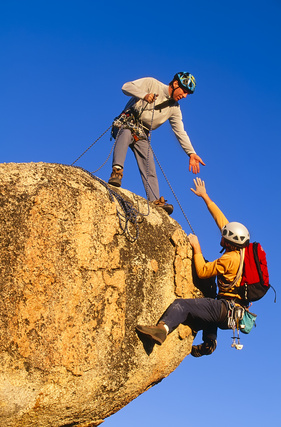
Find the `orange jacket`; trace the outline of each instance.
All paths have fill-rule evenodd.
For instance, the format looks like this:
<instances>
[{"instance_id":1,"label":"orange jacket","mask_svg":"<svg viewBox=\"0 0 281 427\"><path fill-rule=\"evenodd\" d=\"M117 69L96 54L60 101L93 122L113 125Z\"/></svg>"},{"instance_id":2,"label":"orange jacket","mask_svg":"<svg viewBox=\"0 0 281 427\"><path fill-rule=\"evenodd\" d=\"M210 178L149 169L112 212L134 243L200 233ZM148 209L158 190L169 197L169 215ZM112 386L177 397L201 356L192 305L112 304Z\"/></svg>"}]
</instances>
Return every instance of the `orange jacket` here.
<instances>
[{"instance_id":1,"label":"orange jacket","mask_svg":"<svg viewBox=\"0 0 281 427\"><path fill-rule=\"evenodd\" d=\"M233 251L227 251L219 258L212 262L205 262L204 258L202 254L194 254L194 262L196 271L199 278L209 278L217 275L217 279L219 291L218 296L225 298L235 298L242 299L236 291L236 289L239 285L241 281L241 277L233 290L224 291L222 287L222 283L232 283L236 277L240 263L240 250L238 249ZM209 210L220 230L229 222L222 212L214 202L211 202L208 206Z\"/></svg>"}]
</instances>

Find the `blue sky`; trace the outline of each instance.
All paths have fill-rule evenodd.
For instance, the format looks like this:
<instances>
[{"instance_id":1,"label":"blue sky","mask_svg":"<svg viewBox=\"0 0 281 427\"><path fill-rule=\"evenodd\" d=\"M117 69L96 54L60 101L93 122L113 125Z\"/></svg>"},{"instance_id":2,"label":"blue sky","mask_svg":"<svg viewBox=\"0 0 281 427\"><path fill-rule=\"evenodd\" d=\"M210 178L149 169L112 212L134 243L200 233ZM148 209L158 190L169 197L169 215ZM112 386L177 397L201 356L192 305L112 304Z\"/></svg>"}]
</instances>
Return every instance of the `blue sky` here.
<instances>
[{"instance_id":1,"label":"blue sky","mask_svg":"<svg viewBox=\"0 0 281 427\"><path fill-rule=\"evenodd\" d=\"M120 87L127 81L150 75L168 84L176 71L185 70L195 75L197 82L195 94L181 101L185 127L197 152L206 163L199 176L206 181L208 192L230 220L243 222L249 229L252 241L260 241L267 253L271 282L279 292L280 193L281 75L280 49L281 41L281 0L233 2L201 0L189 3L158 1L127 2L77 0L5 1L0 1L0 74L1 78L0 121L1 162L46 162L70 164L97 138L106 130L127 101ZM231 348L231 331L220 331L218 348L212 356L199 359L187 357L174 373L104 422L105 427L192 425L199 427L227 425L233 427L241 422L252 426L277 425L280 421L280 354L279 301L273 303L274 295L270 291L264 299L254 304L252 310L258 314L257 326L249 336L243 336L244 349L240 352ZM193 175L188 172L188 159L176 140L167 123L151 135L152 146L200 241L205 257L212 260L219 256L219 232L201 200L190 191ZM113 144L107 133L77 164L93 172L103 163ZM126 160L123 187L143 196L144 192L134 158L129 152ZM161 194L176 207L173 216L189 234L189 228L164 178L158 168ZM96 175L107 181L112 167L110 160Z\"/></svg>"}]
</instances>

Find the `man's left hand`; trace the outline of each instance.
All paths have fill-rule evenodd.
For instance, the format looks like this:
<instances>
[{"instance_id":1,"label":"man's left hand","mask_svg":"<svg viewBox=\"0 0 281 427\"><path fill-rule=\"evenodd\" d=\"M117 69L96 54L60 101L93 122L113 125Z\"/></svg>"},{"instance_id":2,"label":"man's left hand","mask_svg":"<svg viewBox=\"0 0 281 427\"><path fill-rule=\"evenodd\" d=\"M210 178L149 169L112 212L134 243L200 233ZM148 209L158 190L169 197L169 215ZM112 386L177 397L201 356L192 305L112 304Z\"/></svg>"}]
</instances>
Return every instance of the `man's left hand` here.
<instances>
[{"instance_id":1,"label":"man's left hand","mask_svg":"<svg viewBox=\"0 0 281 427\"><path fill-rule=\"evenodd\" d=\"M191 171L195 174L196 174L200 172L200 162L204 167L205 165L205 164L202 160L196 153L190 155L189 166L189 171L193 170Z\"/></svg>"}]
</instances>

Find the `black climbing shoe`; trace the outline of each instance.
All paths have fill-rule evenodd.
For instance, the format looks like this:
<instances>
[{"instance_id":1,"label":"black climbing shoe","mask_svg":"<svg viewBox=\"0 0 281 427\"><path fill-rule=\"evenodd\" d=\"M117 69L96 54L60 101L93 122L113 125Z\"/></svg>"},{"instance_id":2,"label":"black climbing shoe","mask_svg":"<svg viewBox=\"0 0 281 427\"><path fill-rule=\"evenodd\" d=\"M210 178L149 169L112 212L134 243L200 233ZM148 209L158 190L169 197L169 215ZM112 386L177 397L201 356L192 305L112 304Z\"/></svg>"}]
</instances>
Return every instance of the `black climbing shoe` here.
<instances>
[{"instance_id":1,"label":"black climbing shoe","mask_svg":"<svg viewBox=\"0 0 281 427\"><path fill-rule=\"evenodd\" d=\"M167 332L163 324L164 323L161 324L161 323L156 326L147 326L137 325L136 327L137 331L149 337L154 340L157 344L161 345L165 340L167 336Z\"/></svg>"},{"instance_id":2,"label":"black climbing shoe","mask_svg":"<svg viewBox=\"0 0 281 427\"><path fill-rule=\"evenodd\" d=\"M121 186L121 182L123 175L123 167L122 169L118 169L115 167L114 166L110 177L108 181L108 183L116 187L120 187Z\"/></svg>"},{"instance_id":3,"label":"black climbing shoe","mask_svg":"<svg viewBox=\"0 0 281 427\"><path fill-rule=\"evenodd\" d=\"M212 354L215 350L217 345L217 341L215 340L209 340L205 342L204 342L201 344L192 346L192 348L191 355L195 357L200 357L204 355L208 355Z\"/></svg>"},{"instance_id":4,"label":"black climbing shoe","mask_svg":"<svg viewBox=\"0 0 281 427\"><path fill-rule=\"evenodd\" d=\"M163 208L168 214L169 215L171 215L173 212L173 205L166 203L167 202L162 195L158 200L153 201L153 205L154 204L159 207Z\"/></svg>"}]
</instances>

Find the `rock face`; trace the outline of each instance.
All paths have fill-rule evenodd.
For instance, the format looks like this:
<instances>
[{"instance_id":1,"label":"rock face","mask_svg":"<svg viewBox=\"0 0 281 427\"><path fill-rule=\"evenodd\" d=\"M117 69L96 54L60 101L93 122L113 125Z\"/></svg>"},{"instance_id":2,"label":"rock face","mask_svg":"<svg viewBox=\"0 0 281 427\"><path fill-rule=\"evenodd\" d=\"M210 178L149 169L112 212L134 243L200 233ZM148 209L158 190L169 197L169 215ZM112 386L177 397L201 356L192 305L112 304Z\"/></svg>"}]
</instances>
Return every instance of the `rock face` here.
<instances>
[{"instance_id":1,"label":"rock face","mask_svg":"<svg viewBox=\"0 0 281 427\"><path fill-rule=\"evenodd\" d=\"M0 164L0 406L0 427L43 426L98 426L104 419L117 411L146 390L171 373L190 352L193 338L190 328L183 325L171 334L162 346L150 346L139 339L135 331L136 323L155 323L166 308L177 297L192 297L201 296L191 281L191 250L186 235L177 222L172 219L160 208L150 207L149 216L147 201L125 190L111 188L121 199L113 196L103 183L81 169L68 166L41 163L19 164ZM137 218L137 223L129 222L125 228L124 212L130 213L133 220L136 211L142 213Z\"/></svg>"}]
</instances>

